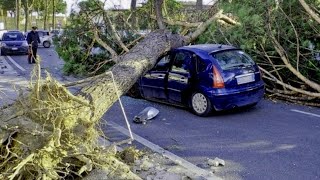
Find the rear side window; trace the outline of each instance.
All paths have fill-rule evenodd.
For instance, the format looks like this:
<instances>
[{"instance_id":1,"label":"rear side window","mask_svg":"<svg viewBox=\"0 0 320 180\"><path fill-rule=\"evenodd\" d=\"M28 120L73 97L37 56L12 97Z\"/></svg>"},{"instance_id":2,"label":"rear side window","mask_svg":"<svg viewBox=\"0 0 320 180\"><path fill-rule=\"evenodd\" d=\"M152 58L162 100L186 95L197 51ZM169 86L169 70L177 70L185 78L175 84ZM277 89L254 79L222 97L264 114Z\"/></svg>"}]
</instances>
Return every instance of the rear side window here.
<instances>
[{"instance_id":1,"label":"rear side window","mask_svg":"<svg viewBox=\"0 0 320 180\"><path fill-rule=\"evenodd\" d=\"M207 66L207 65L198 55L194 54L193 55L193 62L195 63L196 71L197 73L204 72L206 70Z\"/></svg>"},{"instance_id":2,"label":"rear side window","mask_svg":"<svg viewBox=\"0 0 320 180\"><path fill-rule=\"evenodd\" d=\"M254 65L254 61L246 54L243 51L239 50L228 50L230 51L226 51L218 52L210 55L215 59L216 59L222 70L235 69L233 68L244 67Z\"/></svg>"}]
</instances>

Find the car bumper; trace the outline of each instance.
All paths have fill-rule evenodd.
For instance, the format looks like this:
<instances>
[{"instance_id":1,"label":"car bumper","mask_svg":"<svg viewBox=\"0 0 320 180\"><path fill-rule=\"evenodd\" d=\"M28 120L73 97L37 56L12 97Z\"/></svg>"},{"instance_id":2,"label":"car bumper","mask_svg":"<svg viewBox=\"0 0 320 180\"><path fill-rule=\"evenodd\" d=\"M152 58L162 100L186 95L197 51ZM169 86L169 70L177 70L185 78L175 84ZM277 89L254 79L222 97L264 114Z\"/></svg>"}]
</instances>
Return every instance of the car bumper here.
<instances>
[{"instance_id":1,"label":"car bumper","mask_svg":"<svg viewBox=\"0 0 320 180\"><path fill-rule=\"evenodd\" d=\"M1 51L6 54L27 54L28 52L28 47L1 47Z\"/></svg>"},{"instance_id":2,"label":"car bumper","mask_svg":"<svg viewBox=\"0 0 320 180\"><path fill-rule=\"evenodd\" d=\"M214 92L208 97L210 100L215 110L218 111L231 109L239 107L242 107L250 105L257 103L263 98L265 90L264 89L264 85L261 85L251 88L238 92L234 92L222 94L215 94Z\"/></svg>"}]
</instances>

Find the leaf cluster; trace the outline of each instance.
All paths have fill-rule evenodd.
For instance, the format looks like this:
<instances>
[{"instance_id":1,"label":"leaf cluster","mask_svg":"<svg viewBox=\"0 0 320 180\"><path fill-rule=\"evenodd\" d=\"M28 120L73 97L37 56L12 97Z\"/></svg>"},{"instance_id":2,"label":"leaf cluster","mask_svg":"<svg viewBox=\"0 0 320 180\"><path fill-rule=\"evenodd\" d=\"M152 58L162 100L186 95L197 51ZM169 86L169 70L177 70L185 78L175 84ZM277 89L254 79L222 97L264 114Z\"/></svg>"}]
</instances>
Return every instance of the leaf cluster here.
<instances>
[{"instance_id":1,"label":"leaf cluster","mask_svg":"<svg viewBox=\"0 0 320 180\"><path fill-rule=\"evenodd\" d=\"M320 82L320 61L315 60L315 53L320 51L320 38L316 38L320 31L320 27L306 12L299 2L295 0L277 1L253 0L249 0L245 2L236 0L231 3L227 1L221 1L218 7L242 24L238 26L229 26L218 24L211 25L211 28L198 39L198 43L212 43L231 44L241 48L250 53L260 65L269 70L272 70L267 56L271 58L273 65L282 65L279 55L276 51L271 40L270 35L275 36L280 44L284 47L291 64L295 67L299 67L300 72L308 78L316 82ZM291 83L299 80L285 68L279 71L281 75ZM319 1L313 0L307 1L312 7L319 8ZM315 46L314 51L309 48L310 44ZM300 55L297 59L297 49L299 49Z\"/></svg>"}]
</instances>

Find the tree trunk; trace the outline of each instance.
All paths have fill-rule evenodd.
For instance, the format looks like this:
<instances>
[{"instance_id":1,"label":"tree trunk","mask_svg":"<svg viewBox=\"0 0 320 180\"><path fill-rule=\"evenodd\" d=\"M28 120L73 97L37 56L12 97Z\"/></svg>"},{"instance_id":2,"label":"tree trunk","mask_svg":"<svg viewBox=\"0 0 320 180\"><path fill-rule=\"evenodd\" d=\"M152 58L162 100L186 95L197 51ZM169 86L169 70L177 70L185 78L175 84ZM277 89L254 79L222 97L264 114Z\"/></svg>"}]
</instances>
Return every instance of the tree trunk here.
<instances>
[{"instance_id":1,"label":"tree trunk","mask_svg":"<svg viewBox=\"0 0 320 180\"><path fill-rule=\"evenodd\" d=\"M28 31L29 17L29 1L28 0L24 0L26 1L23 3L25 15L25 26L24 31L27 32Z\"/></svg>"},{"instance_id":2,"label":"tree trunk","mask_svg":"<svg viewBox=\"0 0 320 180\"><path fill-rule=\"evenodd\" d=\"M203 8L203 0L197 0L196 5L196 9L198 10L202 10Z\"/></svg>"},{"instance_id":3,"label":"tree trunk","mask_svg":"<svg viewBox=\"0 0 320 180\"><path fill-rule=\"evenodd\" d=\"M154 66L159 56L160 56L171 48L178 47L184 45L185 39L183 36L176 34L172 34L168 31L164 30L158 30L148 35L143 41L134 47L127 53L119 57L119 63L112 67L110 71L114 74L116 85L120 95L127 91L137 80L140 76L142 74ZM93 113L95 120L99 120L105 112L113 103L117 101L117 97L111 79L109 75L105 75L105 76L94 81L90 83L90 87L83 88L80 94L90 94L90 100L93 106L97 107Z\"/></svg>"},{"instance_id":4,"label":"tree trunk","mask_svg":"<svg viewBox=\"0 0 320 180\"><path fill-rule=\"evenodd\" d=\"M163 0L155 0L154 6L155 4L155 9L157 20L158 25L159 29L165 29L165 26L163 22L162 9Z\"/></svg>"},{"instance_id":5,"label":"tree trunk","mask_svg":"<svg viewBox=\"0 0 320 180\"><path fill-rule=\"evenodd\" d=\"M44 3L45 3L44 6L44 14L43 21L44 19L43 23L45 24L43 24L45 31L47 29L47 25L48 21L47 23L48 19L48 0L45 0Z\"/></svg>"},{"instance_id":6,"label":"tree trunk","mask_svg":"<svg viewBox=\"0 0 320 180\"><path fill-rule=\"evenodd\" d=\"M20 4L21 0L16 0L16 15L15 13L16 17L16 29L19 30L20 28L20 21L19 23L20 19L20 6L21 2Z\"/></svg>"},{"instance_id":7,"label":"tree trunk","mask_svg":"<svg viewBox=\"0 0 320 180\"><path fill-rule=\"evenodd\" d=\"M137 29L137 24L136 9L136 0L131 0L131 7L130 9L132 14L131 19L131 25L133 29Z\"/></svg>"},{"instance_id":8,"label":"tree trunk","mask_svg":"<svg viewBox=\"0 0 320 180\"><path fill-rule=\"evenodd\" d=\"M198 28L194 36L186 37L177 34L173 34L167 30L157 30L149 34L128 52L115 58L117 63L108 72L88 79L82 83L88 83L81 89L77 95L73 95L58 83L48 77L46 83L40 84L43 81L38 80L30 94L19 97L15 104L6 108L0 109L0 136L5 138L0 145L0 162L3 162L0 167L0 180L7 176L11 179L17 179L32 175L32 179L40 179L44 177L49 177L52 179L59 179L61 171L66 170L66 173L76 173L82 176L84 171L89 172L94 168L107 168L107 170L117 171L122 175L131 170L125 169L117 163L116 159L104 149L99 149L96 142L99 135L97 128L98 123L105 112L117 101L119 96L126 92L137 80L140 76L153 67L156 63L158 58L172 48L180 47L190 42L197 35L201 34L212 21L219 19L220 13L209 19ZM133 175L129 177L124 177L114 173L114 179L138 179ZM37 62L35 70L35 74L40 74L40 66ZM70 164L74 164L73 172L69 172Z\"/></svg>"},{"instance_id":9,"label":"tree trunk","mask_svg":"<svg viewBox=\"0 0 320 180\"><path fill-rule=\"evenodd\" d=\"M55 10L56 12L55 4L55 0L52 0L52 7L53 5L52 9L53 13L52 11L52 29L55 29Z\"/></svg>"}]
</instances>

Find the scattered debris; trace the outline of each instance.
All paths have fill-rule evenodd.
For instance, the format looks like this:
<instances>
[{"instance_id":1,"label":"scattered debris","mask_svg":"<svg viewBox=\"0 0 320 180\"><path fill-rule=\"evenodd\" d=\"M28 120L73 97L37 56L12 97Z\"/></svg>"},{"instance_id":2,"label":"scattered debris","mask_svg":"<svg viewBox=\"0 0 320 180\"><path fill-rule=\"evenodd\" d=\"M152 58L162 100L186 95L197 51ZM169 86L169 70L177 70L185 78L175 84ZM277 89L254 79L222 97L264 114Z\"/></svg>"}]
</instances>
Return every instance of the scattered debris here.
<instances>
[{"instance_id":1,"label":"scattered debris","mask_svg":"<svg viewBox=\"0 0 320 180\"><path fill-rule=\"evenodd\" d=\"M225 166L225 161L217 157L214 159L207 159L207 162L209 166L217 167L221 165L221 166Z\"/></svg>"},{"instance_id":2,"label":"scattered debris","mask_svg":"<svg viewBox=\"0 0 320 180\"><path fill-rule=\"evenodd\" d=\"M136 116L134 117L133 122L138 123L146 124L147 120L151 120L152 119L156 116L158 115L159 111L158 109L151 107L147 107Z\"/></svg>"}]
</instances>

